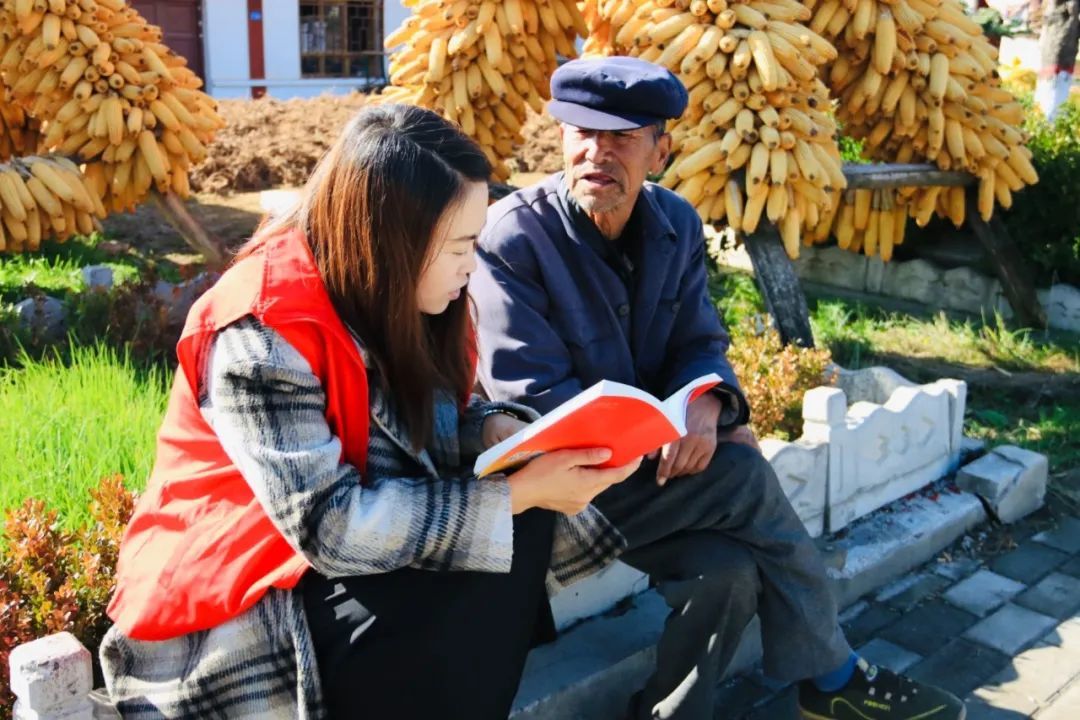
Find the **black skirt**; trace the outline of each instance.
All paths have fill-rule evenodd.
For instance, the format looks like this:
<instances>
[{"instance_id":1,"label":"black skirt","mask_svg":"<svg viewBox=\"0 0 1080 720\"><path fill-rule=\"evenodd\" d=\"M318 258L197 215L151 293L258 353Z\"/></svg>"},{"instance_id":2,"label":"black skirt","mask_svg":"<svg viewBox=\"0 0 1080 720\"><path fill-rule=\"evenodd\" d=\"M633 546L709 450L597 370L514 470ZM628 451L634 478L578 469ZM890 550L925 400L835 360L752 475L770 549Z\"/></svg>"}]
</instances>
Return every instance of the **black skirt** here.
<instances>
[{"instance_id":1,"label":"black skirt","mask_svg":"<svg viewBox=\"0 0 1080 720\"><path fill-rule=\"evenodd\" d=\"M508 717L529 648L552 630L544 583L550 559L554 522L553 512L535 509L514 517L514 553L511 573L444 572L404 569L389 573L330 579L309 571L300 587L316 654L324 699L330 718L392 718L396 720L504 720Z\"/></svg>"}]
</instances>

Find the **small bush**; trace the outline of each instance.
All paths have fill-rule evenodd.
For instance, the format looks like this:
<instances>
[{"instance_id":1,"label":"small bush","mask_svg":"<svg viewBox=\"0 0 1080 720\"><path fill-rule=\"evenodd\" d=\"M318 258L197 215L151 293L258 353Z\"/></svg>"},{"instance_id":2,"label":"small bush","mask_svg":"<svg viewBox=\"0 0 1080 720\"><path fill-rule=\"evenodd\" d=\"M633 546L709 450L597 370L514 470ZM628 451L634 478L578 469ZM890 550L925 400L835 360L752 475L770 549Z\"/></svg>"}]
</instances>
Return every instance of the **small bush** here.
<instances>
[{"instance_id":1,"label":"small bush","mask_svg":"<svg viewBox=\"0 0 1080 720\"><path fill-rule=\"evenodd\" d=\"M0 720L10 719L14 698L10 693L8 658L15 646L52 633L68 631L94 652L111 623L104 612L114 588L114 572L121 535L132 514L134 497L124 486L120 475L103 479L90 493L92 522L73 532L61 530L56 513L37 500L28 500L19 508L8 513L0 543Z\"/></svg>"},{"instance_id":2,"label":"small bush","mask_svg":"<svg viewBox=\"0 0 1080 720\"><path fill-rule=\"evenodd\" d=\"M802 348L795 345L783 346L777 331L771 326L758 328L754 319L747 319L733 329L733 341L727 356L733 366L751 408L751 427L758 437L774 437L789 441L800 436L802 428L801 410L804 393L815 387L832 384L831 355L828 350Z\"/></svg>"},{"instance_id":3,"label":"small bush","mask_svg":"<svg viewBox=\"0 0 1080 720\"><path fill-rule=\"evenodd\" d=\"M847 163L866 164L870 161L865 157L864 153L865 141L847 136L841 135L837 139L842 161Z\"/></svg>"},{"instance_id":4,"label":"small bush","mask_svg":"<svg viewBox=\"0 0 1080 720\"><path fill-rule=\"evenodd\" d=\"M1068 103L1060 108L1054 122L1049 122L1036 110L1029 110L1025 128L1030 134L1028 146L1033 154L1033 163L1040 179L1038 183L1015 194L1013 208L1003 214L1004 222L1021 252L1033 266L1038 284L1044 286L1056 281L1080 285L1080 203L1076 202L1080 195L1080 104ZM1022 99L1030 106L1030 97Z\"/></svg>"}]
</instances>

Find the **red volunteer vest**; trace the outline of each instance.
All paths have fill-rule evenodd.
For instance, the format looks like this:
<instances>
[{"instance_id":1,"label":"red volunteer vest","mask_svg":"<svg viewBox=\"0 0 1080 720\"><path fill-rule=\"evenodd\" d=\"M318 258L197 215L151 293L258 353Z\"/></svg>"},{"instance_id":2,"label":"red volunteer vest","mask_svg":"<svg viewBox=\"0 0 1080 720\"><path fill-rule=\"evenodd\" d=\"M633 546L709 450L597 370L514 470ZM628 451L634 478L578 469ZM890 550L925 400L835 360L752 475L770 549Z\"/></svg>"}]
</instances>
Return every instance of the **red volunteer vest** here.
<instances>
[{"instance_id":1,"label":"red volunteer vest","mask_svg":"<svg viewBox=\"0 0 1080 720\"><path fill-rule=\"evenodd\" d=\"M334 435L342 441L342 461L364 470L369 436L369 408L365 369L352 337L334 310L303 233L296 231L267 239L259 249L227 270L216 284L193 305L177 347L179 366L158 441L155 467L123 538L117 566L117 587L106 612L127 637L140 640L163 640L219 625L247 611L271 588L293 588L310 565L273 525L198 408L199 382L214 333L249 313L278 332L306 358L326 393L326 418Z\"/></svg>"}]
</instances>

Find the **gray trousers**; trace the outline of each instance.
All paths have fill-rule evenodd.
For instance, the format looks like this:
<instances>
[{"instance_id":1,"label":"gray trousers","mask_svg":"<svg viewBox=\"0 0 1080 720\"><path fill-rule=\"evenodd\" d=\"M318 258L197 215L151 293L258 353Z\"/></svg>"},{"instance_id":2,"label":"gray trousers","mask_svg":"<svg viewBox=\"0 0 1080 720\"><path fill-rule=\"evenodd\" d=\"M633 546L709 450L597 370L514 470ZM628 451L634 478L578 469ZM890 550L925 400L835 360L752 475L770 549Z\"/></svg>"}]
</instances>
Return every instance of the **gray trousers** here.
<instances>
[{"instance_id":1,"label":"gray trousers","mask_svg":"<svg viewBox=\"0 0 1080 720\"><path fill-rule=\"evenodd\" d=\"M847 659L852 651L838 625L836 604L828 586L821 557L784 494L769 463L757 451L739 444L719 444L709 466L701 473L669 480L661 489L655 482L656 462L646 462L633 476L601 493L593 502L628 540L629 547L621 560L649 575L671 609L658 645L656 669L632 703L631 718L712 719L715 689L721 671L730 663L743 631L756 612L761 618L765 673L778 680L793 681L828 673Z\"/></svg>"}]
</instances>

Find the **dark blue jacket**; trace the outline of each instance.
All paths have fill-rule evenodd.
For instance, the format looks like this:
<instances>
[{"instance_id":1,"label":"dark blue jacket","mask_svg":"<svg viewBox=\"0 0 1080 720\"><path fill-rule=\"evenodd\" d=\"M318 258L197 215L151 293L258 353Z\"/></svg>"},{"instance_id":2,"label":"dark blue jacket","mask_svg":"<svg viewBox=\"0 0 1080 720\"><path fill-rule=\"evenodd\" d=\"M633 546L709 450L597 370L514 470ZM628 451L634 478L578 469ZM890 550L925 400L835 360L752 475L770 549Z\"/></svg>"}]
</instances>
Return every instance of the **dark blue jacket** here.
<instances>
[{"instance_id":1,"label":"dark blue jacket","mask_svg":"<svg viewBox=\"0 0 1080 720\"><path fill-rule=\"evenodd\" d=\"M513 193L492 206L479 243L479 266L469 284L479 315L479 379L491 399L521 402L545 413L603 378L637 386L662 399L698 376L714 371L724 379L727 401L721 424L745 423L749 412L725 353L730 342L708 293L702 224L694 209L677 194L648 182L638 198L642 244L633 294L618 275L585 240L585 232L596 232L590 221L573 211L561 172L539 184Z\"/></svg>"}]
</instances>

